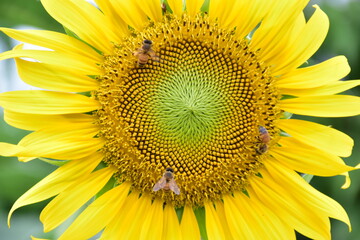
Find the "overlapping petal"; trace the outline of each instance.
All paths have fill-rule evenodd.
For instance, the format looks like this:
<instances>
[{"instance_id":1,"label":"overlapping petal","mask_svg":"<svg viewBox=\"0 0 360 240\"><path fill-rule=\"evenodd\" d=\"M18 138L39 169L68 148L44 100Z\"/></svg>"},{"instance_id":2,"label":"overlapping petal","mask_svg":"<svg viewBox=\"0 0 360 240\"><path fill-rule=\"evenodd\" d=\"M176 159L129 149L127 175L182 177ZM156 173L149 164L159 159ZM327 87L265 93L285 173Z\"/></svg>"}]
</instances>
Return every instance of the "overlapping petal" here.
<instances>
[{"instance_id":1,"label":"overlapping petal","mask_svg":"<svg viewBox=\"0 0 360 240\"><path fill-rule=\"evenodd\" d=\"M350 71L350 67L347 60L345 56L337 56L318 64L311 66L296 69L288 72L281 76L277 79L276 83L279 88L292 89L300 89L318 87L332 83L346 76Z\"/></svg>"},{"instance_id":2,"label":"overlapping petal","mask_svg":"<svg viewBox=\"0 0 360 240\"><path fill-rule=\"evenodd\" d=\"M75 57L70 54L53 51L39 50L32 50L22 49L24 45L18 45L13 50L1 53L0 56L0 60L3 60L13 58L30 58L46 64L53 65L57 66L59 68L70 69L67 71L77 71L79 74L87 76L90 75L98 75L102 73L101 69L93 62L89 61L87 57L79 55Z\"/></svg>"},{"instance_id":3,"label":"overlapping petal","mask_svg":"<svg viewBox=\"0 0 360 240\"><path fill-rule=\"evenodd\" d=\"M63 191L79 179L83 178L89 175L95 168L100 162L103 158L101 154L96 153L86 157L82 159L71 161L67 163L50 174L35 185L29 190L20 197L14 204L9 212L8 219L8 224L10 227L10 219L14 211L19 208L23 206L31 204L45 200L58 194Z\"/></svg>"},{"instance_id":4,"label":"overlapping petal","mask_svg":"<svg viewBox=\"0 0 360 240\"><path fill-rule=\"evenodd\" d=\"M300 175L293 171L290 171L285 167L275 162L270 161L266 163L267 170L277 183L282 183L286 188L286 185L293 188L294 190L292 194L296 197L302 201L310 208L317 212L325 215L339 220L347 224L351 232L351 227L349 218L342 206L334 200L323 194L318 191L308 184Z\"/></svg>"},{"instance_id":5,"label":"overlapping petal","mask_svg":"<svg viewBox=\"0 0 360 240\"><path fill-rule=\"evenodd\" d=\"M220 219L216 210L212 202L208 202L204 204L206 215L206 224L207 234L209 239L227 239L221 224Z\"/></svg>"},{"instance_id":6,"label":"overlapping petal","mask_svg":"<svg viewBox=\"0 0 360 240\"><path fill-rule=\"evenodd\" d=\"M95 7L86 1L70 0L61 1L41 0L42 3L48 13L60 23L73 32L80 38L95 48L104 53L110 53L112 50L112 42L118 42L122 39L116 33L115 29L112 29L108 19Z\"/></svg>"},{"instance_id":7,"label":"overlapping petal","mask_svg":"<svg viewBox=\"0 0 360 240\"><path fill-rule=\"evenodd\" d=\"M23 60L19 58L15 58L16 64L18 71L19 76L22 80L30 85L41 88L50 90L70 92L84 92L94 90L99 87L99 82L93 77L88 76L83 73L71 68L64 68L56 64L48 64L42 63Z\"/></svg>"},{"instance_id":8,"label":"overlapping petal","mask_svg":"<svg viewBox=\"0 0 360 240\"><path fill-rule=\"evenodd\" d=\"M129 191L130 185L129 183L124 183L108 191L98 198L86 208L66 230L60 237L59 240L86 239L90 238L100 231L110 223L117 216L113 213L119 211L123 205L127 196Z\"/></svg>"},{"instance_id":9,"label":"overlapping petal","mask_svg":"<svg viewBox=\"0 0 360 240\"><path fill-rule=\"evenodd\" d=\"M264 205L273 210L280 218L285 219L287 223L297 231L306 236L315 239L330 239L330 223L327 216L312 211L310 207L305 202L301 202L302 198L293 196L288 190L289 186L284 187L284 182L278 183L273 180L266 171L261 171L262 178L256 177L252 178L251 185L256 195Z\"/></svg>"},{"instance_id":10,"label":"overlapping petal","mask_svg":"<svg viewBox=\"0 0 360 240\"><path fill-rule=\"evenodd\" d=\"M92 173L88 176L86 178L82 178L77 181L73 183L63 191L48 204L42 211L40 215L40 219L44 225L44 231L46 232L50 231L58 226L69 217L92 197L103 188L110 178L115 172L115 169L111 167L107 167Z\"/></svg>"},{"instance_id":11,"label":"overlapping petal","mask_svg":"<svg viewBox=\"0 0 360 240\"><path fill-rule=\"evenodd\" d=\"M144 26L147 21L147 17L145 13L143 12L138 4L138 0L112 0L110 1L112 5L114 10L119 18L133 28L137 30L142 30ZM158 7L160 8L160 1Z\"/></svg>"},{"instance_id":12,"label":"overlapping petal","mask_svg":"<svg viewBox=\"0 0 360 240\"><path fill-rule=\"evenodd\" d=\"M290 168L299 172L304 173L321 176L333 176L341 174L349 171L354 170L354 168L346 165L342 160L342 159L337 156L302 143L293 139L285 137L280 140L279 143L282 146L277 148L275 147L270 150L270 154L279 161Z\"/></svg>"},{"instance_id":13,"label":"overlapping petal","mask_svg":"<svg viewBox=\"0 0 360 240\"><path fill-rule=\"evenodd\" d=\"M97 63L102 62L102 56L98 53L92 48L79 40L64 34L56 32L51 31L39 30L17 30L6 28L0 28L0 31L2 31L10 37L15 39L19 41L43 47L57 51L55 52L65 53L74 57L75 58L79 57L83 58L86 57L88 62Z\"/></svg>"},{"instance_id":14,"label":"overlapping petal","mask_svg":"<svg viewBox=\"0 0 360 240\"><path fill-rule=\"evenodd\" d=\"M271 62L275 64L273 70L273 75L281 75L289 70L294 69L301 65L305 62L316 52L323 42L327 34L329 27L329 21L327 15L316 5L313 6L316 8L315 12L303 28L297 33L298 35L295 40L284 43L284 48L271 58ZM286 38L281 40L286 42ZM282 46L282 43L278 44Z\"/></svg>"}]
</instances>

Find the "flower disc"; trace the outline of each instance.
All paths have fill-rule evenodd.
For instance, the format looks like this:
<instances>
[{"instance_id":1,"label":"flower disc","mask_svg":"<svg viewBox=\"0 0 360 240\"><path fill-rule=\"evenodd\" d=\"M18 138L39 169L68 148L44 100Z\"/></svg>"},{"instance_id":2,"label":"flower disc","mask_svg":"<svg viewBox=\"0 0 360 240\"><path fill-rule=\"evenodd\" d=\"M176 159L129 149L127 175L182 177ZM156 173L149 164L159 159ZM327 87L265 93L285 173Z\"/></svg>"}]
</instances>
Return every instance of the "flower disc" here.
<instances>
[{"instance_id":1,"label":"flower disc","mask_svg":"<svg viewBox=\"0 0 360 240\"><path fill-rule=\"evenodd\" d=\"M260 140L259 126L264 126L274 139L278 130L274 127L274 120L279 118L280 111L276 106L279 97L266 67L257 58L257 53L249 50L248 43L246 39L237 39L232 32L220 29L215 22L211 22L205 17L190 18L186 16L180 19L173 17L156 24L152 23L141 33L136 32L122 43L117 45L114 54L107 56L104 65L105 74L101 78L101 88L96 94L103 107L98 113L103 136L106 140L105 153L107 163L118 168L118 181L130 181L135 189L145 192L151 192L154 185L161 177L167 167L174 168L176 182L183 194L176 196L169 191L159 191L152 193L181 207L186 201L202 206L205 200L220 199L223 194L236 190L245 190L248 176L256 174L261 163L262 153L258 151L262 144ZM132 54L140 48L144 39L151 40L156 57L149 57L145 64L138 64L138 58Z\"/></svg>"}]
</instances>

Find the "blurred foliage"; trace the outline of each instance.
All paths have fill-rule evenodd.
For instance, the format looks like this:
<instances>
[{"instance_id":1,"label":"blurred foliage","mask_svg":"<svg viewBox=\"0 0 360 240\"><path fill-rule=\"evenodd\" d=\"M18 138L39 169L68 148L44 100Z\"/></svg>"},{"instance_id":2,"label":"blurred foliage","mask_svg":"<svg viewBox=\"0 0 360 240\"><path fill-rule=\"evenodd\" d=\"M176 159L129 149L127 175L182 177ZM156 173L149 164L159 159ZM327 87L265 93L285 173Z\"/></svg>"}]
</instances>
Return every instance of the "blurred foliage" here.
<instances>
[{"instance_id":1,"label":"blurred foliage","mask_svg":"<svg viewBox=\"0 0 360 240\"><path fill-rule=\"evenodd\" d=\"M19 196L41 179L56 168L38 159L28 163L20 163L14 158L6 158L0 157L0 233L1 239L14 239L21 240L29 239L30 235L45 237L52 237L51 233L44 235L38 217L41 210L47 201L25 207L15 212L10 231L6 225L6 216L11 206ZM356 0L351 1L346 5L331 5L329 0L312 0L306 10L306 15L310 16L313 11L312 4L318 4L328 15L331 23L328 37L320 49L309 62L311 64L316 63L337 55L347 55L352 71L347 79L360 79L360 1ZM340 188L344 181L343 177L326 178L314 177L311 184L322 192L340 202L347 211L352 222L353 230L349 235L346 225L332 219L332 232L334 240L355 240L360 239L360 176L359 172L351 172L352 186L344 191ZM63 27L48 15L38 0L0 0L0 26L13 28L24 25L44 29L64 32ZM296 118L301 118L332 126L350 135L355 141L353 155L345 160L348 164L353 166L360 162L360 116L340 119L328 118L317 118L294 116ZM5 124L0 114L0 141L16 143L29 132L13 128ZM0 40L10 49L10 40L0 32ZM348 92L353 95L360 95L360 88L358 87ZM300 235L297 239L306 239Z\"/></svg>"}]
</instances>

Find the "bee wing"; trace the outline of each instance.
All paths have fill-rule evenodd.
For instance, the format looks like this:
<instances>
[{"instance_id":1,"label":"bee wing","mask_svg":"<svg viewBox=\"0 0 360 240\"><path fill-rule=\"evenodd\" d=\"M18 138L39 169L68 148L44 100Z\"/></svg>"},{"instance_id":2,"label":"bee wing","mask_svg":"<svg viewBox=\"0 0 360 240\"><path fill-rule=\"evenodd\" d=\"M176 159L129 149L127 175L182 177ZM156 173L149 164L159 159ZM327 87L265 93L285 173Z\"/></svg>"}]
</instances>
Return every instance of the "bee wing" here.
<instances>
[{"instance_id":1,"label":"bee wing","mask_svg":"<svg viewBox=\"0 0 360 240\"><path fill-rule=\"evenodd\" d=\"M133 53L134 56L138 56L138 55L143 53L143 50L140 48L135 51Z\"/></svg>"},{"instance_id":2,"label":"bee wing","mask_svg":"<svg viewBox=\"0 0 360 240\"><path fill-rule=\"evenodd\" d=\"M154 185L153 190L155 192L165 187L166 183L166 180L164 176Z\"/></svg>"},{"instance_id":3,"label":"bee wing","mask_svg":"<svg viewBox=\"0 0 360 240\"><path fill-rule=\"evenodd\" d=\"M155 51L151 49L148 51L148 53L149 55L153 61L159 62L160 61L160 57L156 55Z\"/></svg>"},{"instance_id":4,"label":"bee wing","mask_svg":"<svg viewBox=\"0 0 360 240\"><path fill-rule=\"evenodd\" d=\"M180 190L174 179L171 179L169 182L169 186L170 190L172 190L175 194L179 195L180 194Z\"/></svg>"}]
</instances>

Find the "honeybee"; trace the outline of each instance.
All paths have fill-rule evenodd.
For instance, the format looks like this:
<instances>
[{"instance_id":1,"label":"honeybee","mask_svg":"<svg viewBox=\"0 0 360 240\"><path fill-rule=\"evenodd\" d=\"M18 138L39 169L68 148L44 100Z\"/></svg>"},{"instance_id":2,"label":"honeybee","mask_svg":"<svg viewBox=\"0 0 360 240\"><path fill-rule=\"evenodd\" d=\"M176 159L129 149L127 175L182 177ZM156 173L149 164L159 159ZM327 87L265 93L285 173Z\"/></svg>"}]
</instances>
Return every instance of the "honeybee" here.
<instances>
[{"instance_id":1,"label":"honeybee","mask_svg":"<svg viewBox=\"0 0 360 240\"><path fill-rule=\"evenodd\" d=\"M259 126L259 131L260 133L259 138L261 143L260 144L258 148L257 150L256 148L257 153L261 154L265 154L263 153L267 152L269 143L271 139L270 135L266 128L262 126Z\"/></svg>"},{"instance_id":2,"label":"honeybee","mask_svg":"<svg viewBox=\"0 0 360 240\"><path fill-rule=\"evenodd\" d=\"M174 171L173 169L169 167L170 168L166 168L165 172L159 181L154 185L153 190L155 192L161 189L168 191L169 190L173 191L174 193L178 195L180 194L180 190L174 179Z\"/></svg>"},{"instance_id":3,"label":"honeybee","mask_svg":"<svg viewBox=\"0 0 360 240\"><path fill-rule=\"evenodd\" d=\"M269 143L271 139L270 135L266 128L262 126L259 126L260 138L261 142L264 144L269 144Z\"/></svg>"},{"instance_id":4,"label":"honeybee","mask_svg":"<svg viewBox=\"0 0 360 240\"><path fill-rule=\"evenodd\" d=\"M150 58L154 61L159 61L159 57L157 56L155 52L152 48L152 41L147 39L145 39L142 44L142 45L143 46L133 53L136 58L137 56L138 61L138 63L137 61L138 66L145 66Z\"/></svg>"}]
</instances>

